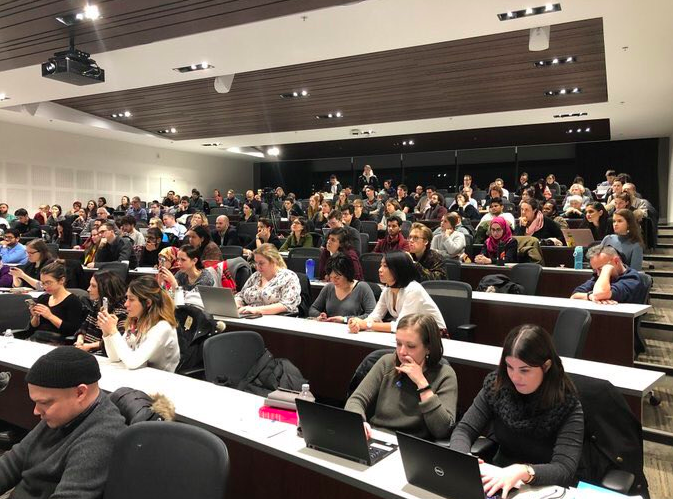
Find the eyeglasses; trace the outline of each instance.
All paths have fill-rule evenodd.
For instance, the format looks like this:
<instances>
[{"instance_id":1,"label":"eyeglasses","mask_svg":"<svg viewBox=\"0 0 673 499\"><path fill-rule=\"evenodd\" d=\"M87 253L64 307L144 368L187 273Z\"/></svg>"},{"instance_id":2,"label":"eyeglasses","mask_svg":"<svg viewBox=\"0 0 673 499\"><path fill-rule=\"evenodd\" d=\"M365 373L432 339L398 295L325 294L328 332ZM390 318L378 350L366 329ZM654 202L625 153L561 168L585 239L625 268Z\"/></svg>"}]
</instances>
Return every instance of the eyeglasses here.
<instances>
[{"instance_id":1,"label":"eyeglasses","mask_svg":"<svg viewBox=\"0 0 673 499\"><path fill-rule=\"evenodd\" d=\"M27 254L30 255L38 254L40 252L36 251L27 251Z\"/></svg>"},{"instance_id":2,"label":"eyeglasses","mask_svg":"<svg viewBox=\"0 0 673 499\"><path fill-rule=\"evenodd\" d=\"M425 239L425 238L421 236L411 236L407 239L414 241L426 240Z\"/></svg>"}]
</instances>

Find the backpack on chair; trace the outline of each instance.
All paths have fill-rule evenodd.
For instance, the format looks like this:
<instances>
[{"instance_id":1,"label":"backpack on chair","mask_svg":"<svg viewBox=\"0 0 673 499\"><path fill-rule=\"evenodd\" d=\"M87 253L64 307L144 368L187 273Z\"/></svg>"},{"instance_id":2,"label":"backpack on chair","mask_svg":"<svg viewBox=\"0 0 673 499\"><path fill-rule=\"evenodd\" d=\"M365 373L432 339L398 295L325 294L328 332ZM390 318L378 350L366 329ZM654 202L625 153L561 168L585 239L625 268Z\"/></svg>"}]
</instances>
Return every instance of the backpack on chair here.
<instances>
[{"instance_id":1,"label":"backpack on chair","mask_svg":"<svg viewBox=\"0 0 673 499\"><path fill-rule=\"evenodd\" d=\"M503 274L491 274L483 277L480 281L477 287L477 291L486 292L510 294L524 294L524 288L519 284L512 282L509 277Z\"/></svg>"}]
</instances>

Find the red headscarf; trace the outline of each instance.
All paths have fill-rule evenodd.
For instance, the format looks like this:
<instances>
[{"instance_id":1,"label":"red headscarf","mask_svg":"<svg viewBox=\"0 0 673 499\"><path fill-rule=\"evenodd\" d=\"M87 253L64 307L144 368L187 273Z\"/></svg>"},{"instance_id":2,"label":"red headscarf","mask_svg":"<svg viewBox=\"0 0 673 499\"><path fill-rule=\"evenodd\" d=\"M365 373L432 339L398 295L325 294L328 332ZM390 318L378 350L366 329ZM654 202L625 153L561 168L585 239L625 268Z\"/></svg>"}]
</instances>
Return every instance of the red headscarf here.
<instances>
[{"instance_id":1,"label":"red headscarf","mask_svg":"<svg viewBox=\"0 0 673 499\"><path fill-rule=\"evenodd\" d=\"M492 219L489 226L489 236L486 240L486 244L489 255L497 255L498 251L498 246L501 242L504 245L508 243L512 237L512 233L511 228L507 220L502 217L498 216ZM495 223L501 226L503 230L503 235L499 240L493 239L490 233L490 227Z\"/></svg>"}]
</instances>

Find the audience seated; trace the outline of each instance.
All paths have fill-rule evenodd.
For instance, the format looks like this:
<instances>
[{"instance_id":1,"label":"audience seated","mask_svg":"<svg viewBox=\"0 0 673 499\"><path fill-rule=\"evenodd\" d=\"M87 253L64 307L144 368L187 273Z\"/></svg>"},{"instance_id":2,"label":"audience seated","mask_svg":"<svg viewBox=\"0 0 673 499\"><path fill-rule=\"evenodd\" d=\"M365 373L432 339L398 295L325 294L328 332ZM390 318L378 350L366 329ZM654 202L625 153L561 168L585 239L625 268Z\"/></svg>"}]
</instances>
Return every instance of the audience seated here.
<instances>
[{"instance_id":1,"label":"audience seated","mask_svg":"<svg viewBox=\"0 0 673 499\"><path fill-rule=\"evenodd\" d=\"M174 246L169 246L161 250L160 249L158 260L158 268L160 269L163 267L168 268L174 275L179 269L179 263L177 258L178 252L178 248Z\"/></svg>"},{"instance_id":2,"label":"audience seated","mask_svg":"<svg viewBox=\"0 0 673 499\"><path fill-rule=\"evenodd\" d=\"M445 206L445 201L443 196L436 192L431 195L428 203L422 217L423 220L441 220L442 216L448 212L447 208ZM466 203L465 195L461 194L456 195L458 196L462 196L463 201ZM475 208L469 206L473 209Z\"/></svg>"},{"instance_id":3,"label":"audience seated","mask_svg":"<svg viewBox=\"0 0 673 499\"><path fill-rule=\"evenodd\" d=\"M77 230L83 232L86 226L87 222L87 214L85 208L80 208L76 214L74 219L72 220L71 225L73 230Z\"/></svg>"},{"instance_id":4,"label":"audience seated","mask_svg":"<svg viewBox=\"0 0 673 499\"><path fill-rule=\"evenodd\" d=\"M351 259L342 253L338 252L333 255L327 260L326 273L330 282L322 288L319 295L311 306L309 312L309 317L313 317L320 321L346 323L350 317L365 318L373 311L376 303L371 287L365 282L355 278L355 268Z\"/></svg>"},{"instance_id":5,"label":"audience seated","mask_svg":"<svg viewBox=\"0 0 673 499\"><path fill-rule=\"evenodd\" d=\"M355 199L352 204L355 213L354 214L355 218L361 222L364 221L373 221L373 217L366 212L364 208L364 202L360 199Z\"/></svg>"},{"instance_id":6,"label":"audience seated","mask_svg":"<svg viewBox=\"0 0 673 499\"><path fill-rule=\"evenodd\" d=\"M52 262L42 268L40 274L40 280L44 293L35 300L35 304L29 307L31 317L29 331L31 335L30 339L34 341L58 344L66 343L66 338L75 334L81 324L83 310L81 301L67 290L65 286L66 280L66 272L65 265L60 262Z\"/></svg>"},{"instance_id":7,"label":"audience seated","mask_svg":"<svg viewBox=\"0 0 673 499\"><path fill-rule=\"evenodd\" d=\"M428 185L425 190L425 194L420 193L420 196L416 205L414 212L423 215L425 212L429 204L431 196L438 190L434 185Z\"/></svg>"},{"instance_id":8,"label":"audience seated","mask_svg":"<svg viewBox=\"0 0 673 499\"><path fill-rule=\"evenodd\" d=\"M41 239L34 239L29 242L26 247L28 262L24 265L10 268L10 273L13 279L12 287L20 287L29 286L35 289L41 290L40 276L41 270L48 264L53 262L54 258L45 242Z\"/></svg>"},{"instance_id":9,"label":"audience seated","mask_svg":"<svg viewBox=\"0 0 673 499\"><path fill-rule=\"evenodd\" d=\"M254 205L248 202L243 205L243 211L242 209L243 215L242 222L247 223L254 223L258 221L258 217L255 211Z\"/></svg>"},{"instance_id":10,"label":"audience seated","mask_svg":"<svg viewBox=\"0 0 673 499\"><path fill-rule=\"evenodd\" d=\"M91 231L98 220L102 222L107 221L110 217L108 211L102 207L98 208L98 206L93 213L93 217L89 218L85 227L82 232L83 235L87 235L91 233Z\"/></svg>"},{"instance_id":11,"label":"audience seated","mask_svg":"<svg viewBox=\"0 0 673 499\"><path fill-rule=\"evenodd\" d=\"M618 251L614 247L601 244L590 248L586 255L594 272L592 278L576 288L570 298L575 299L587 300L602 304L630 303L639 304L644 303L647 295L647 288L637 270L625 266Z\"/></svg>"},{"instance_id":12,"label":"audience seated","mask_svg":"<svg viewBox=\"0 0 673 499\"><path fill-rule=\"evenodd\" d=\"M364 212L368 214L371 220L378 221L382 215L382 205L381 201L377 197L377 190L372 186L367 186L365 190L366 197L363 200L363 208Z\"/></svg>"},{"instance_id":13,"label":"audience seated","mask_svg":"<svg viewBox=\"0 0 673 499\"><path fill-rule=\"evenodd\" d=\"M505 339L498 369L486 376L481 390L451 435L451 449L469 454L472 445L485 431L492 431L499 448L492 463L503 468L502 472L483 476L485 496L492 496L501 490L503 497L520 481L535 486L559 485L569 486L575 483L575 477L582 452L584 437L583 411L574 385L565 373L561 360L556 352L550 335L539 326L527 324L514 328Z\"/></svg>"},{"instance_id":14,"label":"audience seated","mask_svg":"<svg viewBox=\"0 0 673 499\"><path fill-rule=\"evenodd\" d=\"M257 233L255 239L250 242L244 249L244 256L249 257L252 255L253 250L258 248L265 244L272 244L275 248L280 248L281 242L274 230L271 221L266 218L260 218L257 224Z\"/></svg>"},{"instance_id":15,"label":"audience seated","mask_svg":"<svg viewBox=\"0 0 673 499\"><path fill-rule=\"evenodd\" d=\"M53 237L52 242L58 245L59 249L71 249L72 247L73 235L72 226L69 221L64 219L57 222L56 229Z\"/></svg>"},{"instance_id":16,"label":"audience seated","mask_svg":"<svg viewBox=\"0 0 673 499\"><path fill-rule=\"evenodd\" d=\"M195 212L204 212L204 201L200 193L197 189L192 189L191 197L189 199L189 208Z\"/></svg>"},{"instance_id":17,"label":"audience seated","mask_svg":"<svg viewBox=\"0 0 673 499\"><path fill-rule=\"evenodd\" d=\"M564 213L567 212L570 207L570 201L572 196L579 196L581 199L581 203L580 210L584 209L589 202L591 202L591 198L590 191L584 187L583 183L573 183L568 192L564 201L562 210Z\"/></svg>"},{"instance_id":18,"label":"audience seated","mask_svg":"<svg viewBox=\"0 0 673 499\"><path fill-rule=\"evenodd\" d=\"M546 178L546 187L550 192L552 196L561 195L561 189L559 184L556 180L555 174L548 174Z\"/></svg>"},{"instance_id":19,"label":"audience seated","mask_svg":"<svg viewBox=\"0 0 673 499\"><path fill-rule=\"evenodd\" d=\"M470 187L464 187L462 191L461 191L465 196L471 206L478 210L479 208L477 201L472 197L473 195L473 189Z\"/></svg>"},{"instance_id":20,"label":"audience seated","mask_svg":"<svg viewBox=\"0 0 673 499\"><path fill-rule=\"evenodd\" d=\"M145 245L145 238L143 234L136 229L136 218L130 215L127 215L121 218L121 235L130 239L132 243L133 247L141 247Z\"/></svg>"},{"instance_id":21,"label":"audience seated","mask_svg":"<svg viewBox=\"0 0 673 499\"><path fill-rule=\"evenodd\" d=\"M568 208L564 210L563 217L569 219L580 219L584 218L584 214L582 208L583 204L583 200L582 196L578 195L572 195L567 197L566 204Z\"/></svg>"},{"instance_id":22,"label":"audience seated","mask_svg":"<svg viewBox=\"0 0 673 499\"><path fill-rule=\"evenodd\" d=\"M47 220L51 213L50 210L50 206L47 204L40 204L38 210L32 218L40 225L47 225Z\"/></svg>"},{"instance_id":23,"label":"audience seated","mask_svg":"<svg viewBox=\"0 0 673 499\"><path fill-rule=\"evenodd\" d=\"M475 256L474 262L478 264L515 263L518 261L518 250L517 241L512 235L511 229L508 222L502 217L495 217L490 223L486 240L482 247L481 253Z\"/></svg>"},{"instance_id":24,"label":"audience seated","mask_svg":"<svg viewBox=\"0 0 673 499\"><path fill-rule=\"evenodd\" d=\"M118 317L107 310L101 309L98 314L98 326L102 330L106 353L112 362L120 362L128 369L136 369L145 366L170 372L174 372L180 360L180 354L177 331L177 322L175 318L175 309L173 301L166 291L161 288L156 280L149 276L143 276L131 281L127 290L125 306L127 313L127 319L121 324Z\"/></svg>"},{"instance_id":25,"label":"audience seated","mask_svg":"<svg viewBox=\"0 0 673 499\"><path fill-rule=\"evenodd\" d=\"M382 356L370 370L346 403L345 409L359 414L363 417L366 436L371 436L371 428L366 420L368 413L372 413L371 425L391 431L400 431L425 439L443 439L450 435L456 420L458 390L456 373L447 363L442 363L443 347L438 326L432 316L421 314L412 314L403 316L399 321L396 332L396 352Z\"/></svg>"},{"instance_id":26,"label":"audience seated","mask_svg":"<svg viewBox=\"0 0 673 499\"><path fill-rule=\"evenodd\" d=\"M355 208L352 204L347 204L341 209L342 217L342 221L345 227L350 227L354 229L359 232L361 228L361 220L355 217Z\"/></svg>"},{"instance_id":27,"label":"audience seated","mask_svg":"<svg viewBox=\"0 0 673 499\"><path fill-rule=\"evenodd\" d=\"M191 245L183 245L179 250L177 254L178 272L174 274L168 268L163 266L159 268L159 273L157 277L159 284L165 289L176 290L179 286L185 291L192 291L198 286L214 286L215 284L212 274L204 270L203 264L199 257L199 249Z\"/></svg>"},{"instance_id":28,"label":"audience seated","mask_svg":"<svg viewBox=\"0 0 673 499\"><path fill-rule=\"evenodd\" d=\"M397 197L396 199L405 215L413 213L414 209L416 205L416 201L413 197L409 195L409 191L407 185L403 184L399 184L396 191Z\"/></svg>"},{"instance_id":29,"label":"audience seated","mask_svg":"<svg viewBox=\"0 0 673 499\"><path fill-rule=\"evenodd\" d=\"M504 206L502 198L496 197L492 197L489 201L488 208L488 212L481 218L480 223L491 221L495 217L502 217L509 223L511 228L514 229L516 225L515 217L510 213L504 213Z\"/></svg>"},{"instance_id":30,"label":"audience seated","mask_svg":"<svg viewBox=\"0 0 673 499\"><path fill-rule=\"evenodd\" d=\"M363 174L358 177L358 190L363 197L367 196L366 195L366 187L371 186L374 191L378 192L380 185L379 181L377 177L374 173L372 167L369 165L365 165L363 170Z\"/></svg>"},{"instance_id":31,"label":"audience seated","mask_svg":"<svg viewBox=\"0 0 673 499\"><path fill-rule=\"evenodd\" d=\"M220 248L216 243L212 242L210 233L207 227L201 225L194 227L187 231L187 237L190 245L197 251L198 257L201 263L206 264L206 262L217 262L222 260L222 254Z\"/></svg>"},{"instance_id":32,"label":"audience seated","mask_svg":"<svg viewBox=\"0 0 673 499\"><path fill-rule=\"evenodd\" d=\"M282 252L288 251L293 248L304 247L313 247L313 236L309 233L306 219L302 217L297 217L291 222L290 227L291 233L285 240L279 249Z\"/></svg>"},{"instance_id":33,"label":"audience seated","mask_svg":"<svg viewBox=\"0 0 673 499\"><path fill-rule=\"evenodd\" d=\"M650 217L657 211L648 200L641 198L637 192L635 184L628 182L623 185L623 192L624 192L630 195L630 208L636 213L643 213L641 218Z\"/></svg>"},{"instance_id":34,"label":"audience seated","mask_svg":"<svg viewBox=\"0 0 673 499\"><path fill-rule=\"evenodd\" d=\"M387 221L389 217L396 216L403 221L407 220L406 219L406 214L402 210L400 205L396 199L390 198L385 203L385 208L383 216L380 223L378 225L378 229L383 231L387 229Z\"/></svg>"},{"instance_id":35,"label":"audience seated","mask_svg":"<svg viewBox=\"0 0 673 499\"><path fill-rule=\"evenodd\" d=\"M612 217L613 223L613 234L605 236L601 244L614 247L623 256L623 263L638 271L642 270L643 254L643 248L644 244L641 233L641 229L633 212L627 209L617 209Z\"/></svg>"},{"instance_id":36,"label":"audience seated","mask_svg":"<svg viewBox=\"0 0 673 499\"><path fill-rule=\"evenodd\" d=\"M622 193L615 195L613 199L613 204L614 208L613 213L618 210L626 209L627 210L632 211L638 223L642 221L645 216L645 212L641 210L637 209L633 206L634 197L630 193L626 191L622 191Z\"/></svg>"},{"instance_id":37,"label":"audience seated","mask_svg":"<svg viewBox=\"0 0 673 499\"><path fill-rule=\"evenodd\" d=\"M381 282L385 287L378 301L374 310L366 319L354 318L349 319L348 325L351 333L356 333L360 331L393 332L397 331L397 319L413 314L424 314L432 316L435 320L443 335L446 335L446 327L441 312L430 296L417 281L418 275L415 265L409 254L399 251L395 251L384 254L379 270L379 277ZM393 318L393 322L383 322L388 314Z\"/></svg>"},{"instance_id":38,"label":"audience seated","mask_svg":"<svg viewBox=\"0 0 673 499\"><path fill-rule=\"evenodd\" d=\"M141 201L138 196L134 196L131 201L131 205L126 211L126 215L134 218L138 222L147 222L148 216L146 209L141 206Z\"/></svg>"},{"instance_id":39,"label":"audience seated","mask_svg":"<svg viewBox=\"0 0 673 499\"><path fill-rule=\"evenodd\" d=\"M18 229L7 229L4 234L4 238L0 243L0 259L2 259L5 264L15 264L24 265L27 263L28 259L27 251L25 246L19 242L20 235Z\"/></svg>"},{"instance_id":40,"label":"audience seated","mask_svg":"<svg viewBox=\"0 0 673 499\"><path fill-rule=\"evenodd\" d=\"M498 186L502 191L502 198L505 199L509 199L509 192L504 186L504 180L501 178L496 178L494 182L496 186Z\"/></svg>"},{"instance_id":41,"label":"audience seated","mask_svg":"<svg viewBox=\"0 0 673 499\"><path fill-rule=\"evenodd\" d=\"M95 257L97 252L101 246L101 236L99 233L99 229L102 222L97 225L99 226L94 226L90 234L90 236L83 244L81 249L85 249L85 253L83 259L83 265L87 267L93 267L93 263L95 262Z\"/></svg>"},{"instance_id":42,"label":"audience seated","mask_svg":"<svg viewBox=\"0 0 673 499\"><path fill-rule=\"evenodd\" d=\"M320 202L320 196L316 194L317 195L312 195L309 199L309 205L307 210L307 214L308 222L310 226L313 230L320 230L326 222L326 216L323 215L323 211ZM331 210L328 203L328 208L327 213L328 215Z\"/></svg>"},{"instance_id":43,"label":"audience seated","mask_svg":"<svg viewBox=\"0 0 673 499\"><path fill-rule=\"evenodd\" d=\"M13 222L16 218L16 216L10 213L9 210L9 205L6 203L0 203L0 218L4 219L5 220L9 223Z\"/></svg>"},{"instance_id":44,"label":"audience seated","mask_svg":"<svg viewBox=\"0 0 673 499\"><path fill-rule=\"evenodd\" d=\"M593 202L586 205L585 218L580 227L590 229L595 241L601 241L606 236L613 233L613 225L612 220L609 215L603 204L599 202Z\"/></svg>"},{"instance_id":45,"label":"audience seated","mask_svg":"<svg viewBox=\"0 0 673 499\"><path fill-rule=\"evenodd\" d=\"M349 204L349 201L345 190L341 190L336 198L335 207L335 208L342 209L345 205Z\"/></svg>"},{"instance_id":46,"label":"audience seated","mask_svg":"<svg viewBox=\"0 0 673 499\"><path fill-rule=\"evenodd\" d=\"M609 213L612 213L616 209L615 204L615 199L617 195L622 194L623 190L624 179L620 177L615 177L612 182L610 190L606 195L606 202L605 206Z\"/></svg>"},{"instance_id":47,"label":"audience seated","mask_svg":"<svg viewBox=\"0 0 673 499\"><path fill-rule=\"evenodd\" d=\"M55 204L50 207L49 215L46 220L46 225L49 225L51 227L56 227L57 223L64 220L65 218L63 215L61 205Z\"/></svg>"},{"instance_id":48,"label":"audience seated","mask_svg":"<svg viewBox=\"0 0 673 499\"><path fill-rule=\"evenodd\" d=\"M252 252L256 266L256 270L246 282L242 289L236 296L236 300L240 313L257 313L265 315L272 315L288 313L292 314L297 313L298 307L301 302L301 289L298 277L293 271L287 269L285 262L274 245L266 243L258 247Z\"/></svg>"},{"instance_id":49,"label":"audience seated","mask_svg":"<svg viewBox=\"0 0 673 499\"><path fill-rule=\"evenodd\" d=\"M145 238L145 245L141 250L138 267L144 267L157 268L158 264L160 251L168 245L161 240L163 236L160 229L155 227L151 227L147 230L147 234Z\"/></svg>"},{"instance_id":50,"label":"audience seated","mask_svg":"<svg viewBox=\"0 0 673 499\"><path fill-rule=\"evenodd\" d=\"M208 223L207 216L204 212L200 211L195 211L189 218L189 229L200 226L204 226L208 227Z\"/></svg>"},{"instance_id":51,"label":"audience seated","mask_svg":"<svg viewBox=\"0 0 673 499\"><path fill-rule=\"evenodd\" d=\"M164 233L173 235L178 241L183 239L185 237L187 230L185 226L177 222L175 214L169 213L164 213L163 217Z\"/></svg>"},{"instance_id":52,"label":"audience seated","mask_svg":"<svg viewBox=\"0 0 673 499\"><path fill-rule=\"evenodd\" d=\"M409 243L403 235L401 231L402 220L396 216L391 216L387 221L387 232L385 237L378 240L374 248L373 252L378 253L387 253L391 251L409 251Z\"/></svg>"},{"instance_id":53,"label":"audience seated","mask_svg":"<svg viewBox=\"0 0 673 499\"><path fill-rule=\"evenodd\" d=\"M129 262L129 268L135 268L137 265L137 258L133 248L132 242L128 238L118 237L115 233L115 227L113 222L104 222L98 230L99 235L101 238L100 246L95 255L94 262L88 264L87 267L93 267L98 264L109 262Z\"/></svg>"},{"instance_id":54,"label":"audience seated","mask_svg":"<svg viewBox=\"0 0 673 499\"><path fill-rule=\"evenodd\" d=\"M528 201L521 201L520 206L521 216L519 220L519 224L515 231L515 235L526 235L534 237L540 240L549 239L556 239L565 245L565 240L560 228L552 219L545 217L537 200L533 199Z\"/></svg>"},{"instance_id":55,"label":"audience seated","mask_svg":"<svg viewBox=\"0 0 673 499\"><path fill-rule=\"evenodd\" d=\"M240 244L236 228L230 225L229 217L225 215L219 215L216 219L215 226L215 230L211 231L211 238L214 243L219 246L226 246L230 245L237 246Z\"/></svg>"},{"instance_id":56,"label":"audience seated","mask_svg":"<svg viewBox=\"0 0 673 499\"><path fill-rule=\"evenodd\" d=\"M167 208L173 207L175 204L174 200L175 194L174 190L169 190L164 198L161 205Z\"/></svg>"},{"instance_id":57,"label":"audience seated","mask_svg":"<svg viewBox=\"0 0 673 499\"><path fill-rule=\"evenodd\" d=\"M419 223L413 223L409 237L409 251L418 274L418 281L421 282L428 280L443 280L447 277L445 264L441 255L436 251L430 248L433 237L432 231L426 225Z\"/></svg>"},{"instance_id":58,"label":"audience seated","mask_svg":"<svg viewBox=\"0 0 673 499\"><path fill-rule=\"evenodd\" d=\"M261 201L255 198L254 192L251 190L247 190L245 196L245 204L249 204L252 209L255 215L260 216L261 214Z\"/></svg>"},{"instance_id":59,"label":"audience seated","mask_svg":"<svg viewBox=\"0 0 673 499\"><path fill-rule=\"evenodd\" d=\"M352 240L349 236L348 230L344 227L338 227L330 230L326 238L325 246L321 250L316 277L321 280L327 281L329 277L327 271L327 262L330 257L339 253L343 254L353 262L355 279L359 280L363 279L363 272L358 253L353 249Z\"/></svg>"},{"instance_id":60,"label":"audience seated","mask_svg":"<svg viewBox=\"0 0 673 499\"><path fill-rule=\"evenodd\" d=\"M343 216L340 210L334 209L328 214L327 225L330 229L343 228L346 230L350 240L349 243L359 255L360 251L360 231L354 227L343 224ZM328 241L326 235L323 239L322 247L324 247Z\"/></svg>"},{"instance_id":61,"label":"audience seated","mask_svg":"<svg viewBox=\"0 0 673 499\"><path fill-rule=\"evenodd\" d=\"M129 197L124 195L125 196L122 196L120 201L120 205L118 205L115 211L122 212L126 213L131 207L131 202Z\"/></svg>"},{"instance_id":62,"label":"audience seated","mask_svg":"<svg viewBox=\"0 0 673 499\"><path fill-rule=\"evenodd\" d=\"M559 215L557 205L555 199L550 199L543 202L542 209L543 215L552 220L562 229L568 229L569 227L567 219ZM576 215L572 218L578 218ZM578 212L581 214L581 211Z\"/></svg>"},{"instance_id":63,"label":"audience seated","mask_svg":"<svg viewBox=\"0 0 673 499\"><path fill-rule=\"evenodd\" d=\"M26 209L22 208L15 211L15 219L11 227L18 231L20 237L41 237L42 233L41 234L40 223L36 220L30 218Z\"/></svg>"},{"instance_id":64,"label":"audience seated","mask_svg":"<svg viewBox=\"0 0 673 499\"><path fill-rule=\"evenodd\" d=\"M235 193L233 189L229 189L227 192L227 196L222 202L222 206L238 209L240 208L240 201L235 197Z\"/></svg>"},{"instance_id":65,"label":"audience seated","mask_svg":"<svg viewBox=\"0 0 673 499\"><path fill-rule=\"evenodd\" d=\"M175 218L180 221L184 223L188 215L194 213L194 209L190 207L190 198L187 196L182 196L174 212Z\"/></svg>"},{"instance_id":66,"label":"audience seated","mask_svg":"<svg viewBox=\"0 0 673 499\"><path fill-rule=\"evenodd\" d=\"M440 226L440 231L432 236L431 249L435 251L443 257L457 259L464 253L466 245L465 233L455 230L460 220L460 216L456 213L452 212L444 215Z\"/></svg>"},{"instance_id":67,"label":"audience seated","mask_svg":"<svg viewBox=\"0 0 673 499\"><path fill-rule=\"evenodd\" d=\"M126 285L118 275L105 269L95 273L91 278L88 289L89 297L93 304L93 309L85 309L85 317L76 334L76 347L89 352L95 352L104 351L103 334L98 324L98 313L103 305L103 298L107 299L107 311L117 317L120 322L126 320L127 313L124 305L126 298Z\"/></svg>"},{"instance_id":68,"label":"audience seated","mask_svg":"<svg viewBox=\"0 0 673 499\"><path fill-rule=\"evenodd\" d=\"M521 196L524 191L528 189L531 185L529 182L529 176L527 172L522 172L519 179L519 183L515 191L515 195Z\"/></svg>"},{"instance_id":69,"label":"audience seated","mask_svg":"<svg viewBox=\"0 0 673 499\"><path fill-rule=\"evenodd\" d=\"M0 288L11 288L13 283L13 277L10 272L10 267L2 264L2 260L0 257Z\"/></svg>"}]
</instances>

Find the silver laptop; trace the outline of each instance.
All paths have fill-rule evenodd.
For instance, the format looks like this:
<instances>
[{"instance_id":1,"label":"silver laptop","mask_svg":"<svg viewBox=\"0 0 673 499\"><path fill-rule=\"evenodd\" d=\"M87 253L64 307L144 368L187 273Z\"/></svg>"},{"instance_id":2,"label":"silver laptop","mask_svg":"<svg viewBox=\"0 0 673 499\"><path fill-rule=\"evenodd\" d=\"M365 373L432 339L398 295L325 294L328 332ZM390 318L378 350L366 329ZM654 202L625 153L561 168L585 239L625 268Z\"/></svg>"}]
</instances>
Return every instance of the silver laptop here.
<instances>
[{"instance_id":1,"label":"silver laptop","mask_svg":"<svg viewBox=\"0 0 673 499\"><path fill-rule=\"evenodd\" d=\"M204 311L212 316L221 316L233 318L254 318L261 317L261 314L240 314L236 303L232 289L207 286L197 286L200 295L204 306Z\"/></svg>"},{"instance_id":2,"label":"silver laptop","mask_svg":"<svg viewBox=\"0 0 673 499\"><path fill-rule=\"evenodd\" d=\"M579 246L586 247L590 245L594 242L594 237L590 229L582 228L576 229L562 229L563 235L567 242L570 236L574 241L575 246Z\"/></svg>"}]
</instances>

